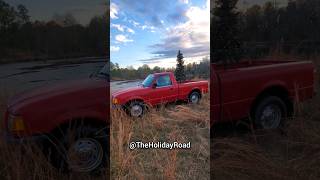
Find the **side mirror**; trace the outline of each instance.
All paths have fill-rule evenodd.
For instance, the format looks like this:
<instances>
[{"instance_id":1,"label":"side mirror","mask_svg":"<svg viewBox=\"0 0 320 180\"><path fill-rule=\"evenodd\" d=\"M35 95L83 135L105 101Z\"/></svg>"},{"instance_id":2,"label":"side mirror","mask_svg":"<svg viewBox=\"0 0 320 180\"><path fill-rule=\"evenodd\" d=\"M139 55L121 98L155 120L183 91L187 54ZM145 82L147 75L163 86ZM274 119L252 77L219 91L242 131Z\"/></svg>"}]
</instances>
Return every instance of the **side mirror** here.
<instances>
[{"instance_id":1,"label":"side mirror","mask_svg":"<svg viewBox=\"0 0 320 180\"><path fill-rule=\"evenodd\" d=\"M91 73L89 76L89 78L92 78L95 74L96 73Z\"/></svg>"},{"instance_id":2,"label":"side mirror","mask_svg":"<svg viewBox=\"0 0 320 180\"><path fill-rule=\"evenodd\" d=\"M154 89L157 87L157 83L153 83L152 86L153 90Z\"/></svg>"}]
</instances>

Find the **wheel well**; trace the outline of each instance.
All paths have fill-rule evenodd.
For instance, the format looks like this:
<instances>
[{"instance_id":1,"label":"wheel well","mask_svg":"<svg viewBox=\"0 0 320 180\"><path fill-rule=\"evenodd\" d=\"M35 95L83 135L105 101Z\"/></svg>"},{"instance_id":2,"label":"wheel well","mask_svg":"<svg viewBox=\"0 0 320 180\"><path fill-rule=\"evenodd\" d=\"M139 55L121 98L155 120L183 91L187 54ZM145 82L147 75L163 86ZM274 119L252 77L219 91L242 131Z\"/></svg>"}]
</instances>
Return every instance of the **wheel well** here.
<instances>
[{"instance_id":1,"label":"wheel well","mask_svg":"<svg viewBox=\"0 0 320 180\"><path fill-rule=\"evenodd\" d=\"M140 102L144 103L145 102L141 99L131 99L133 100L129 100L129 101L125 103L126 108L127 106L128 108L131 103L132 102L137 101L135 102Z\"/></svg>"},{"instance_id":2,"label":"wheel well","mask_svg":"<svg viewBox=\"0 0 320 180\"><path fill-rule=\"evenodd\" d=\"M250 116L253 117L253 113L254 113L259 102L263 99L269 96L275 96L281 99L285 104L287 108L288 114L290 117L293 113L293 109L294 111L292 99L291 101L287 90L283 87L279 86L274 86L266 89L259 94L253 102L250 109Z\"/></svg>"},{"instance_id":3,"label":"wheel well","mask_svg":"<svg viewBox=\"0 0 320 180\"><path fill-rule=\"evenodd\" d=\"M121 107L126 111L127 111L130 105L130 103L136 101L136 102L140 102L145 104L145 102L141 99L134 99L130 100ZM147 105L144 107L148 108L148 105Z\"/></svg>"},{"instance_id":4,"label":"wheel well","mask_svg":"<svg viewBox=\"0 0 320 180\"><path fill-rule=\"evenodd\" d=\"M69 129L74 127L83 126L89 126L97 128L101 128L101 129L106 127L108 131L110 127L108 123L104 122L106 120L102 120L94 118L74 118L57 126L57 127L52 130L50 134L60 136L58 135L65 132Z\"/></svg>"},{"instance_id":5,"label":"wheel well","mask_svg":"<svg viewBox=\"0 0 320 180\"><path fill-rule=\"evenodd\" d=\"M190 95L194 92L198 92L200 96L200 99L202 97L202 93L201 93L200 89L193 89L190 93L189 92L188 99Z\"/></svg>"}]
</instances>

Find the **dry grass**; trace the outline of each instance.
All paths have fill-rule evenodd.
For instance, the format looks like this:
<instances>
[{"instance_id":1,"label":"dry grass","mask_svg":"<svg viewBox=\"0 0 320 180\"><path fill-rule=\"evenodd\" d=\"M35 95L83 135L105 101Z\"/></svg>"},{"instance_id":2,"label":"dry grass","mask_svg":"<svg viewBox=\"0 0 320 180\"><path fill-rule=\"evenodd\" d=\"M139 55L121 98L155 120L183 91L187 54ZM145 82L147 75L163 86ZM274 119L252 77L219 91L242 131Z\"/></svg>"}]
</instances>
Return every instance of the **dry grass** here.
<instances>
[{"instance_id":1,"label":"dry grass","mask_svg":"<svg viewBox=\"0 0 320 180\"><path fill-rule=\"evenodd\" d=\"M209 95L202 100L200 105L183 105L164 107L157 109L153 109L142 118L134 119L129 117L121 111L116 110L112 111L111 141L111 179L167 179L171 180L176 179L209 179L210 168L209 159L210 155L209 148ZM128 143L133 141L154 142L162 141L160 142L191 142L191 149L184 150L178 149L173 150L157 149L141 149L129 150Z\"/></svg>"},{"instance_id":2,"label":"dry grass","mask_svg":"<svg viewBox=\"0 0 320 180\"><path fill-rule=\"evenodd\" d=\"M215 179L301 179L320 179L320 125L319 112L315 112L312 116L301 115L289 120L288 126L285 130L284 134L278 131L266 132L262 131L254 132L249 131L245 134L226 137L216 137L211 140L211 172ZM303 109L309 111L310 107Z\"/></svg>"}]
</instances>

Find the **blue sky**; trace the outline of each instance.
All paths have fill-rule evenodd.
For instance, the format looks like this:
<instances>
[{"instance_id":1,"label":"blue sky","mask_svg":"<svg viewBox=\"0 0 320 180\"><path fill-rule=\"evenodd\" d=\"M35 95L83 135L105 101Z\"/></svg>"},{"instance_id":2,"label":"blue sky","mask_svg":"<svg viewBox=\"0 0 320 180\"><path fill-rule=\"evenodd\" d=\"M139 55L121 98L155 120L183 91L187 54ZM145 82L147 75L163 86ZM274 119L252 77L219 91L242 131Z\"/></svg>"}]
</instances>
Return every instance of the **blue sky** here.
<instances>
[{"instance_id":1,"label":"blue sky","mask_svg":"<svg viewBox=\"0 0 320 180\"><path fill-rule=\"evenodd\" d=\"M147 63L150 67L158 66L163 67L171 67L175 66L175 60L177 52L180 49L184 55L186 63L191 62L199 61L204 57L209 55L210 43L210 23L209 0L134 0L111 0L110 5L110 16L111 22L110 26L111 30L110 39L111 46L110 49L112 62L117 63L122 67L133 66L135 68Z\"/></svg>"}]
</instances>

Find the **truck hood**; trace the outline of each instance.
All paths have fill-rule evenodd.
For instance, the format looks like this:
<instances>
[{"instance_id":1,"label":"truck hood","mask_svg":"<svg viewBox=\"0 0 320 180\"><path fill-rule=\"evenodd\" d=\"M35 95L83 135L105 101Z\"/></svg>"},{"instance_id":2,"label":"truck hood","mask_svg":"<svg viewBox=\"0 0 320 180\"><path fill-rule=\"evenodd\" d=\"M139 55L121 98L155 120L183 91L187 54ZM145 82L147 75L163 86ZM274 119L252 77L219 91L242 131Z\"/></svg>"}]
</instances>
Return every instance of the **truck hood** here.
<instances>
[{"instance_id":1,"label":"truck hood","mask_svg":"<svg viewBox=\"0 0 320 180\"><path fill-rule=\"evenodd\" d=\"M71 94L74 92L90 90L94 89L103 88L103 86L107 87L107 82L103 79L83 79L81 80L71 81L67 81L62 83L56 84L40 87L34 88L30 90L25 91L14 96L8 101L8 110L13 109L17 110L17 106L22 106L29 103L38 101L56 96L67 94Z\"/></svg>"},{"instance_id":2,"label":"truck hood","mask_svg":"<svg viewBox=\"0 0 320 180\"><path fill-rule=\"evenodd\" d=\"M116 91L112 93L112 96L115 97L122 95L124 95L133 91L138 92L140 91L138 90L141 90L146 89L142 86L135 86L137 87L133 87L120 90Z\"/></svg>"}]
</instances>

